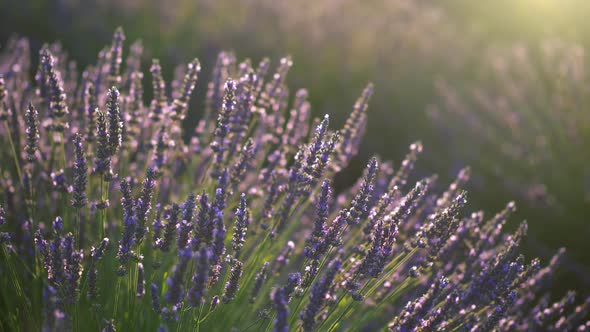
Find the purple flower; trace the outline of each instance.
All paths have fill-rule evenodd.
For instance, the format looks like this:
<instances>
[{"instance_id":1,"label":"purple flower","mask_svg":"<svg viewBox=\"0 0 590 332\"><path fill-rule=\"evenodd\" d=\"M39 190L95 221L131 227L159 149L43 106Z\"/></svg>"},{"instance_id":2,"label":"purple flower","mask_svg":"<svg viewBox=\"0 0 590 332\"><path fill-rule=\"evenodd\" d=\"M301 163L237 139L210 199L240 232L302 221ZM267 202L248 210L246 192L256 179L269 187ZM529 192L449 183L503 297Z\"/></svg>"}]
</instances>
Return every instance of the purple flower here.
<instances>
[{"instance_id":1,"label":"purple flower","mask_svg":"<svg viewBox=\"0 0 590 332\"><path fill-rule=\"evenodd\" d=\"M276 310L276 317L274 321L274 325L273 332L287 332L289 329L288 318L289 320L288 296L285 293L285 288L280 288L271 293L271 298L273 305Z\"/></svg>"},{"instance_id":2,"label":"purple flower","mask_svg":"<svg viewBox=\"0 0 590 332\"><path fill-rule=\"evenodd\" d=\"M183 205L182 208L182 219L188 221L186 222L191 223L193 222L193 218L196 207L196 198L194 193L190 193Z\"/></svg>"},{"instance_id":3,"label":"purple flower","mask_svg":"<svg viewBox=\"0 0 590 332\"><path fill-rule=\"evenodd\" d=\"M252 166L252 162L255 156L255 149L254 144L252 139L248 139L244 145L237 161L232 168L230 178L231 186L233 190L237 190L239 184L243 182L247 173Z\"/></svg>"},{"instance_id":4,"label":"purple flower","mask_svg":"<svg viewBox=\"0 0 590 332\"><path fill-rule=\"evenodd\" d=\"M106 326L100 331L103 332L116 332L116 328L114 320L111 319L111 320L106 321Z\"/></svg>"},{"instance_id":5,"label":"purple flower","mask_svg":"<svg viewBox=\"0 0 590 332\"><path fill-rule=\"evenodd\" d=\"M97 265L99 260L103 257L109 242L109 238L104 238L101 242L98 247L91 247L90 262L87 279L88 281L88 294L87 294L90 299L97 299L98 295L97 283L98 271Z\"/></svg>"},{"instance_id":6,"label":"purple flower","mask_svg":"<svg viewBox=\"0 0 590 332\"><path fill-rule=\"evenodd\" d=\"M10 240L10 234L6 232L0 232L0 245L4 245L5 243L8 247ZM1 205L0 207L0 227L4 225L6 222L5 215L5 211L3 207Z\"/></svg>"},{"instance_id":7,"label":"purple flower","mask_svg":"<svg viewBox=\"0 0 590 332\"><path fill-rule=\"evenodd\" d=\"M108 86L117 86L121 83L120 68L122 60L123 44L125 37L122 27L118 27L115 31L113 38L111 47L109 51L109 57L110 61L109 65L107 81Z\"/></svg>"},{"instance_id":8,"label":"purple flower","mask_svg":"<svg viewBox=\"0 0 590 332\"><path fill-rule=\"evenodd\" d=\"M160 239L162 235L162 230L164 227L164 225L162 221L162 207L160 203L157 203L155 209L155 215L154 220L152 224L153 240L157 248L157 244Z\"/></svg>"},{"instance_id":9,"label":"purple flower","mask_svg":"<svg viewBox=\"0 0 590 332\"><path fill-rule=\"evenodd\" d=\"M93 142L94 140L97 123L95 115L98 110L98 106L94 84L90 81L88 81L86 87L84 94L84 109L86 116L86 128L87 132L86 139L89 142Z\"/></svg>"},{"instance_id":10,"label":"purple flower","mask_svg":"<svg viewBox=\"0 0 590 332\"><path fill-rule=\"evenodd\" d=\"M214 139L211 144L211 148L214 153L213 168L210 175L214 178L218 178L222 172L224 155L227 147L226 145L227 136L229 133L229 124L230 118L236 109L236 101L235 97L236 89L236 85L234 81L230 79L228 79L225 84L225 92L223 104L221 112L219 114L217 127L214 132Z\"/></svg>"},{"instance_id":11,"label":"purple flower","mask_svg":"<svg viewBox=\"0 0 590 332\"><path fill-rule=\"evenodd\" d=\"M313 139L308 148L307 157L304 169L305 172L310 175L312 174L314 169L317 165L322 149L326 143L324 141L324 137L328 129L329 123L329 116L325 115L323 119L316 129Z\"/></svg>"},{"instance_id":12,"label":"purple flower","mask_svg":"<svg viewBox=\"0 0 590 332\"><path fill-rule=\"evenodd\" d=\"M111 156L109 143L110 139L107 130L107 119L105 114L99 110L97 113L97 127L96 138L97 136L96 148L93 173L99 175L103 177L105 181L110 181L113 176L111 168Z\"/></svg>"},{"instance_id":13,"label":"purple flower","mask_svg":"<svg viewBox=\"0 0 590 332\"><path fill-rule=\"evenodd\" d=\"M408 177L413 169L418 157L418 155L422 153L423 148L421 142L417 142L410 145L410 152L407 154L400 167L391 180L388 186L390 192L396 188L401 188L406 185Z\"/></svg>"},{"instance_id":14,"label":"purple flower","mask_svg":"<svg viewBox=\"0 0 590 332\"><path fill-rule=\"evenodd\" d=\"M132 138L137 139L141 133L141 118L145 115L141 112L144 110L143 101L143 87L142 83L143 77L143 72L135 71L130 74L129 91L126 102L125 123L126 134Z\"/></svg>"},{"instance_id":15,"label":"purple flower","mask_svg":"<svg viewBox=\"0 0 590 332\"><path fill-rule=\"evenodd\" d=\"M184 249L187 245L189 241L190 232L194 229L193 220L193 216L196 205L196 198L194 193L190 193L183 205L182 210L182 219L178 226L177 225L178 231L177 246L179 251Z\"/></svg>"},{"instance_id":16,"label":"purple flower","mask_svg":"<svg viewBox=\"0 0 590 332\"><path fill-rule=\"evenodd\" d=\"M26 134L26 147L25 145L26 160L30 163L34 162L37 158L36 154L39 149L39 132L38 113L32 103L29 103L28 109L25 114Z\"/></svg>"},{"instance_id":17,"label":"purple flower","mask_svg":"<svg viewBox=\"0 0 590 332\"><path fill-rule=\"evenodd\" d=\"M211 253L207 247L203 244L195 255L196 271L192 278L191 282L192 286L187 296L192 306L198 306L204 302L207 289L207 283L209 275L210 266L209 265L209 260L211 256Z\"/></svg>"},{"instance_id":18,"label":"purple flower","mask_svg":"<svg viewBox=\"0 0 590 332\"><path fill-rule=\"evenodd\" d=\"M168 100L165 92L166 88L165 82L162 75L162 70L158 59L153 59L152 64L150 70L152 74L153 92L153 98L150 107L150 113L149 117L155 122L158 122L162 120L162 116L168 106Z\"/></svg>"},{"instance_id":19,"label":"purple flower","mask_svg":"<svg viewBox=\"0 0 590 332\"><path fill-rule=\"evenodd\" d=\"M143 186L140 197L136 199L134 219L135 219L135 241L140 244L143 240L147 230L146 228L147 216L151 208L151 202L154 189L156 184L155 180L157 176L155 172L152 168L148 168L146 174L143 184Z\"/></svg>"},{"instance_id":20,"label":"purple flower","mask_svg":"<svg viewBox=\"0 0 590 332\"><path fill-rule=\"evenodd\" d=\"M171 119L175 121L181 121L185 118L192 91L194 90L195 86L201 67L198 59L195 59L187 65L187 70L183 81L181 85L182 89L179 94L178 98L174 99L171 110Z\"/></svg>"},{"instance_id":21,"label":"purple flower","mask_svg":"<svg viewBox=\"0 0 590 332\"><path fill-rule=\"evenodd\" d=\"M10 113L6 99L7 94L6 89L6 84L4 76L0 73L0 121L4 121L8 120Z\"/></svg>"},{"instance_id":22,"label":"purple flower","mask_svg":"<svg viewBox=\"0 0 590 332\"><path fill-rule=\"evenodd\" d=\"M209 82L206 98L206 115L205 119L208 121L212 118L216 117L222 109L224 84L228 78L229 65L234 61L232 55L226 52L219 52L216 63L213 70L211 82Z\"/></svg>"},{"instance_id":23,"label":"purple flower","mask_svg":"<svg viewBox=\"0 0 590 332\"><path fill-rule=\"evenodd\" d=\"M58 170L51 172L50 176L52 185L54 190L58 192L67 193L69 190L68 186L66 181L67 181L65 174L65 171L62 169L58 169Z\"/></svg>"},{"instance_id":24,"label":"purple flower","mask_svg":"<svg viewBox=\"0 0 590 332\"><path fill-rule=\"evenodd\" d=\"M250 303L254 303L263 284L266 279L267 279L269 271L269 262L265 262L260 270L256 275L254 280L254 284L251 295L250 299Z\"/></svg>"},{"instance_id":25,"label":"purple flower","mask_svg":"<svg viewBox=\"0 0 590 332\"><path fill-rule=\"evenodd\" d=\"M132 197L131 186L128 180L123 179L120 184L122 196L121 202L124 210L123 221L123 232L119 244L117 258L123 267L134 254L131 247L135 242L135 234L137 226L137 221L134 215L136 204Z\"/></svg>"},{"instance_id":26,"label":"purple flower","mask_svg":"<svg viewBox=\"0 0 590 332\"><path fill-rule=\"evenodd\" d=\"M166 221L164 228L163 238L157 238L155 242L156 247L165 252L168 252L170 249L178 223L178 217L180 212L180 208L178 204L173 204L164 212L164 216Z\"/></svg>"},{"instance_id":27,"label":"purple flower","mask_svg":"<svg viewBox=\"0 0 590 332\"><path fill-rule=\"evenodd\" d=\"M287 184L286 193L279 210L275 228L275 231L279 232L283 229L288 218L291 213L292 209L296 202L297 198L306 193L309 189L308 175L303 172L302 170L304 158L304 151L300 150L294 157L294 161L289 171L289 179Z\"/></svg>"},{"instance_id":28,"label":"purple flower","mask_svg":"<svg viewBox=\"0 0 590 332\"><path fill-rule=\"evenodd\" d=\"M5 212L4 208L0 205L0 226L2 226L6 223Z\"/></svg>"},{"instance_id":29,"label":"purple flower","mask_svg":"<svg viewBox=\"0 0 590 332\"><path fill-rule=\"evenodd\" d=\"M168 147L168 136L166 130L166 128L163 124L158 131L156 136L156 140L152 143L154 147L154 152L152 164L152 167L157 171L159 176L163 175L162 174L162 169L165 165L166 161L166 151Z\"/></svg>"},{"instance_id":30,"label":"purple flower","mask_svg":"<svg viewBox=\"0 0 590 332\"><path fill-rule=\"evenodd\" d=\"M314 187L318 180L322 178L325 170L335 149L336 146L340 139L339 133L332 133L330 137L322 146L315 166L311 174L312 182L311 186Z\"/></svg>"},{"instance_id":31,"label":"purple flower","mask_svg":"<svg viewBox=\"0 0 590 332\"><path fill-rule=\"evenodd\" d=\"M426 292L415 300L408 303L398 316L388 325L389 329L395 331L411 331L426 317L429 311L433 309L437 304L446 287L448 286L449 282L446 278L442 277L432 284Z\"/></svg>"},{"instance_id":32,"label":"purple flower","mask_svg":"<svg viewBox=\"0 0 590 332\"><path fill-rule=\"evenodd\" d=\"M312 331L316 322L316 316L322 309L326 300L326 296L334 281L334 279L340 268L341 264L340 259L334 259L329 265L325 275L323 277L312 284L308 303L304 310L300 312L300 317L302 321L302 327L304 331Z\"/></svg>"},{"instance_id":33,"label":"purple flower","mask_svg":"<svg viewBox=\"0 0 590 332\"><path fill-rule=\"evenodd\" d=\"M307 124L310 113L310 105L307 100L308 94L307 90L301 89L296 92L293 104L293 108L290 112L285 132L282 139L282 144L285 146L294 147L298 146L303 138L307 136L308 128L308 124Z\"/></svg>"},{"instance_id":34,"label":"purple flower","mask_svg":"<svg viewBox=\"0 0 590 332\"><path fill-rule=\"evenodd\" d=\"M80 134L76 134L74 137L75 158L73 187L72 194L73 194L72 205L73 206L78 209L86 206L87 202L86 192L87 180L87 173L88 169L82 140L82 136Z\"/></svg>"},{"instance_id":35,"label":"purple flower","mask_svg":"<svg viewBox=\"0 0 590 332\"><path fill-rule=\"evenodd\" d=\"M63 83L59 74L55 67L55 58L48 48L43 47L40 52L41 66L43 71L43 75L45 79L42 83L48 93L49 98L50 120L48 127L49 130L57 132L64 132L65 129L69 128L69 124L64 121L64 117L69 114L68 107L66 103L66 96L63 87Z\"/></svg>"},{"instance_id":36,"label":"purple flower","mask_svg":"<svg viewBox=\"0 0 590 332\"><path fill-rule=\"evenodd\" d=\"M168 290L165 296L166 301L171 305L174 306L178 305L181 301L183 296L184 286L184 278L189 262L193 257L191 248L186 248L183 250L179 251L179 255L178 260L171 274L167 279Z\"/></svg>"},{"instance_id":37,"label":"purple flower","mask_svg":"<svg viewBox=\"0 0 590 332\"><path fill-rule=\"evenodd\" d=\"M476 326L472 331L477 332L491 331L498 326L500 319L504 317L506 313L511 307L515 300L516 296L516 292L510 292L506 297L502 298L498 304L495 307L490 316L486 317L484 321Z\"/></svg>"},{"instance_id":38,"label":"purple flower","mask_svg":"<svg viewBox=\"0 0 590 332\"><path fill-rule=\"evenodd\" d=\"M123 82L124 90L128 89L132 91L130 87L132 84L134 73L138 73L141 68L141 60L143 52L143 46L141 40L135 40L130 47L130 52L125 62L125 72L122 78Z\"/></svg>"},{"instance_id":39,"label":"purple flower","mask_svg":"<svg viewBox=\"0 0 590 332\"><path fill-rule=\"evenodd\" d=\"M225 252L225 244L224 246L226 230L223 221L223 211L218 211L213 219L212 223L214 224L213 237L213 245L212 245L214 257L213 260L216 264L220 261Z\"/></svg>"},{"instance_id":40,"label":"purple flower","mask_svg":"<svg viewBox=\"0 0 590 332\"><path fill-rule=\"evenodd\" d=\"M77 299L80 279L83 271L82 267L83 251L74 249L75 240L71 232L64 236L60 235L63 228L63 220L58 216L53 222L53 230L54 232L52 240L46 240L40 233L36 234L35 242L37 245L43 259L49 285L58 291L59 303L73 304Z\"/></svg>"},{"instance_id":41,"label":"purple flower","mask_svg":"<svg viewBox=\"0 0 590 332\"><path fill-rule=\"evenodd\" d=\"M326 236L326 224L329 214L329 208L331 197L331 185L330 180L324 180L321 187L320 196L317 204L316 211L317 215L315 219L313 232L308 239L304 252L307 257L311 259L319 260L317 248L318 249Z\"/></svg>"},{"instance_id":42,"label":"purple flower","mask_svg":"<svg viewBox=\"0 0 590 332\"><path fill-rule=\"evenodd\" d=\"M113 86L108 92L107 97L106 106L108 113L108 140L109 152L110 156L114 156L117 152L119 148L122 144L122 135L123 125L122 118L120 110L119 101L120 94L117 88Z\"/></svg>"},{"instance_id":43,"label":"purple flower","mask_svg":"<svg viewBox=\"0 0 590 332\"><path fill-rule=\"evenodd\" d=\"M243 192L240 197L240 202L239 206L236 211L236 217L234 226L233 231L232 244L232 248L234 252L234 257L237 259L243 246L245 239L244 241L250 220L250 215L247 206L246 197Z\"/></svg>"},{"instance_id":44,"label":"purple flower","mask_svg":"<svg viewBox=\"0 0 590 332\"><path fill-rule=\"evenodd\" d=\"M155 283L151 283L151 291L152 307L154 311L158 314L162 313L161 312L161 307L159 291L158 287Z\"/></svg>"},{"instance_id":45,"label":"purple flower","mask_svg":"<svg viewBox=\"0 0 590 332\"><path fill-rule=\"evenodd\" d=\"M242 269L243 263L236 259L232 259L232 265L230 273L230 278L224 287L223 302L227 303L231 302L234 298L239 288L239 280L242 274Z\"/></svg>"},{"instance_id":46,"label":"purple flower","mask_svg":"<svg viewBox=\"0 0 590 332\"><path fill-rule=\"evenodd\" d=\"M284 246L279 255L276 259L273 265L273 274L277 274L280 273L283 268L287 265L288 265L290 258L295 248L295 245L293 241L288 241L286 245Z\"/></svg>"},{"instance_id":47,"label":"purple flower","mask_svg":"<svg viewBox=\"0 0 590 332\"><path fill-rule=\"evenodd\" d=\"M274 211L273 205L275 204L279 197L279 183L275 172L273 170L269 176L271 180L269 185L268 190L265 195L266 197L264 201L264 205L262 209L262 216L266 218L270 218ZM263 226L264 229L264 225Z\"/></svg>"},{"instance_id":48,"label":"purple flower","mask_svg":"<svg viewBox=\"0 0 590 332\"><path fill-rule=\"evenodd\" d=\"M378 170L378 164L376 158L372 158L367 165L366 173L364 175L363 182L359 191L354 198L348 211L346 218L349 225L357 224L362 220L366 219L368 216L370 208L369 203L373 193L375 180Z\"/></svg>"},{"instance_id":49,"label":"purple flower","mask_svg":"<svg viewBox=\"0 0 590 332\"><path fill-rule=\"evenodd\" d=\"M369 83L355 104L353 111L347 119L343 129L340 131L341 139L336 149L339 162L338 169L346 167L354 155L357 155L360 138L364 133L364 129L366 125L366 112L369 100L373 92L373 84Z\"/></svg>"},{"instance_id":50,"label":"purple flower","mask_svg":"<svg viewBox=\"0 0 590 332\"><path fill-rule=\"evenodd\" d=\"M226 200L225 185L227 185L227 173L225 170L218 180L218 185L213 203L211 209L211 222L214 226L213 237L213 252L214 256L213 261L217 264L225 252L225 238L226 230L224 222L224 214L223 210L226 204Z\"/></svg>"},{"instance_id":51,"label":"purple flower","mask_svg":"<svg viewBox=\"0 0 590 332\"><path fill-rule=\"evenodd\" d=\"M287 297L288 302L289 301L291 296L295 290L301 283L301 275L298 271L294 273L289 273L287 280L287 282L285 286L283 286L284 292Z\"/></svg>"}]
</instances>

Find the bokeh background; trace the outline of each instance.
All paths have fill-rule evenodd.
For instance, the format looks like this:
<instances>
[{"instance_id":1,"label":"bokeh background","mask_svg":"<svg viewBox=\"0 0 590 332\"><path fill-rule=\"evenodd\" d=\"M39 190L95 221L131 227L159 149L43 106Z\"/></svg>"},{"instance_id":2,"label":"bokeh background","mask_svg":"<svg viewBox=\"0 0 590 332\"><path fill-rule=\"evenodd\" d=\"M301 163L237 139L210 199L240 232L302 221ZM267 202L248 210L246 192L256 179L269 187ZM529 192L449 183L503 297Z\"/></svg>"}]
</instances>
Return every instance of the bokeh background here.
<instances>
[{"instance_id":1,"label":"bokeh background","mask_svg":"<svg viewBox=\"0 0 590 332\"><path fill-rule=\"evenodd\" d=\"M567 247L567 258L555 286L559 289L590 289L590 61L590 2L583 0L506 0L484 1L460 0L327 0L305 1L267 0L129 0L0 0L0 46L15 34L29 37L35 51L45 42L59 41L80 69L96 60L96 54L108 43L116 26L124 27L128 43L141 39L145 48L143 59L145 70L153 58L161 59L167 80L172 78L174 66L199 57L204 69L187 127L194 126L201 112L205 86L217 53L222 50L234 51L240 59L247 57L256 62L266 55L276 63L281 56L290 55L295 63L288 80L292 88L307 87L315 116L330 113L336 127L342 125L355 100L368 81L375 82L376 90L370 108L368 128L359 156L348 172L357 176L366 159L375 154L399 163L412 142L420 140L426 148L418 167L423 174L439 173L441 186L448 184L462 166L471 165L470 207L492 215L513 199L519 208L508 227L513 227L524 218L530 223L526 252L547 261L559 247ZM336 184L341 187L350 184L345 173Z\"/></svg>"}]
</instances>

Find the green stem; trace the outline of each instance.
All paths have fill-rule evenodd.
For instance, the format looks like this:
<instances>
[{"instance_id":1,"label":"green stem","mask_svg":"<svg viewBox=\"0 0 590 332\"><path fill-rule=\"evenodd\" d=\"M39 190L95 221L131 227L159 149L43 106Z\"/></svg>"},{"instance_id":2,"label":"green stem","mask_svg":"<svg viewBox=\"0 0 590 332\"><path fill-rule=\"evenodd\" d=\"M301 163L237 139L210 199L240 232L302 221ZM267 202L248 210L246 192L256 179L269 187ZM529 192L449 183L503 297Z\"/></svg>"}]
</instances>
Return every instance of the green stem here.
<instances>
[{"instance_id":1,"label":"green stem","mask_svg":"<svg viewBox=\"0 0 590 332\"><path fill-rule=\"evenodd\" d=\"M119 296L120 292L121 284L121 277L117 277L118 280L115 292L115 299L113 311L113 315L112 313L113 318L116 316L118 309Z\"/></svg>"},{"instance_id":2,"label":"green stem","mask_svg":"<svg viewBox=\"0 0 590 332\"><path fill-rule=\"evenodd\" d=\"M3 121L4 127L6 131L6 136L8 137L9 143L12 153L18 177L19 177L19 181L23 184L23 179L21 171L20 165L12 137L12 134L10 128L7 123L7 121Z\"/></svg>"}]
</instances>

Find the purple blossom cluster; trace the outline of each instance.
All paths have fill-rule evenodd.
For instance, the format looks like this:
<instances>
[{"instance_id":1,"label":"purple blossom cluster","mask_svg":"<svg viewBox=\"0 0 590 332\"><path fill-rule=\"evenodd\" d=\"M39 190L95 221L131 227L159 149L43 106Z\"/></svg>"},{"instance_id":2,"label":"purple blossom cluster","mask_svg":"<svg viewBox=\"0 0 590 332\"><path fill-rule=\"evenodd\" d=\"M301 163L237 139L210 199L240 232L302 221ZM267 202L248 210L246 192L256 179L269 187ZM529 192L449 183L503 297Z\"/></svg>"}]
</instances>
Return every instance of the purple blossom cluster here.
<instances>
[{"instance_id":1,"label":"purple blossom cluster","mask_svg":"<svg viewBox=\"0 0 590 332\"><path fill-rule=\"evenodd\" d=\"M285 80L293 64L290 58L281 59L273 73L268 58L254 66L249 58L239 63L233 52L220 52L207 88L203 119L187 133L182 122L197 107L191 99L201 69L198 59L178 68L168 85L158 60L152 61L153 100L143 103L142 45L134 42L125 61L124 31L117 29L110 44L99 53L97 64L84 69L80 75L57 43L41 48L39 70L31 81L28 43L22 38L9 43L0 55L0 89L2 156L0 223L0 244L3 248L0 281L13 299L14 307L0 306L8 328L28 330L202 330L229 331L235 328L282 331L388 330L395 331L563 331L587 329L590 299L580 304L572 292L552 304L550 290L559 255L545 267L538 259L527 260L518 250L528 227L525 222L511 235L501 231L516 206L510 202L505 210L486 220L483 212L465 213L467 197L464 187L471 174L464 168L445 191L433 175L414 182L414 168L423 146L416 142L398 168L374 156L352 188L334 190L334 178L358 153L365 127L372 83L363 90L342 130L331 129L328 116L312 120L306 90L298 90L292 99Z\"/></svg>"}]
</instances>

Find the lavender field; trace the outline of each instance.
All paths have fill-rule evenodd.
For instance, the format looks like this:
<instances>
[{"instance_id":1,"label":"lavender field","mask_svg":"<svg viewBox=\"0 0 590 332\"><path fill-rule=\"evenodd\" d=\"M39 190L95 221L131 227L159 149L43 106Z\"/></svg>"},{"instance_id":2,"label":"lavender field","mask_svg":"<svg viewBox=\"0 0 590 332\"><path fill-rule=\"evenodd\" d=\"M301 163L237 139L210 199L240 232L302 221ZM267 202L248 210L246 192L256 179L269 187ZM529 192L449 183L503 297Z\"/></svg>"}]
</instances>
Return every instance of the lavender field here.
<instances>
[{"instance_id":1,"label":"lavender field","mask_svg":"<svg viewBox=\"0 0 590 332\"><path fill-rule=\"evenodd\" d=\"M590 224L590 111L590 98L584 13L590 13L590 7L576 1L528 0L518 6L500 0L494 7L456 0L443 4L427 1L321 1L308 6L278 1L101 1L90 3L75 1L0 1L0 331L590 331Z\"/></svg>"}]
</instances>

